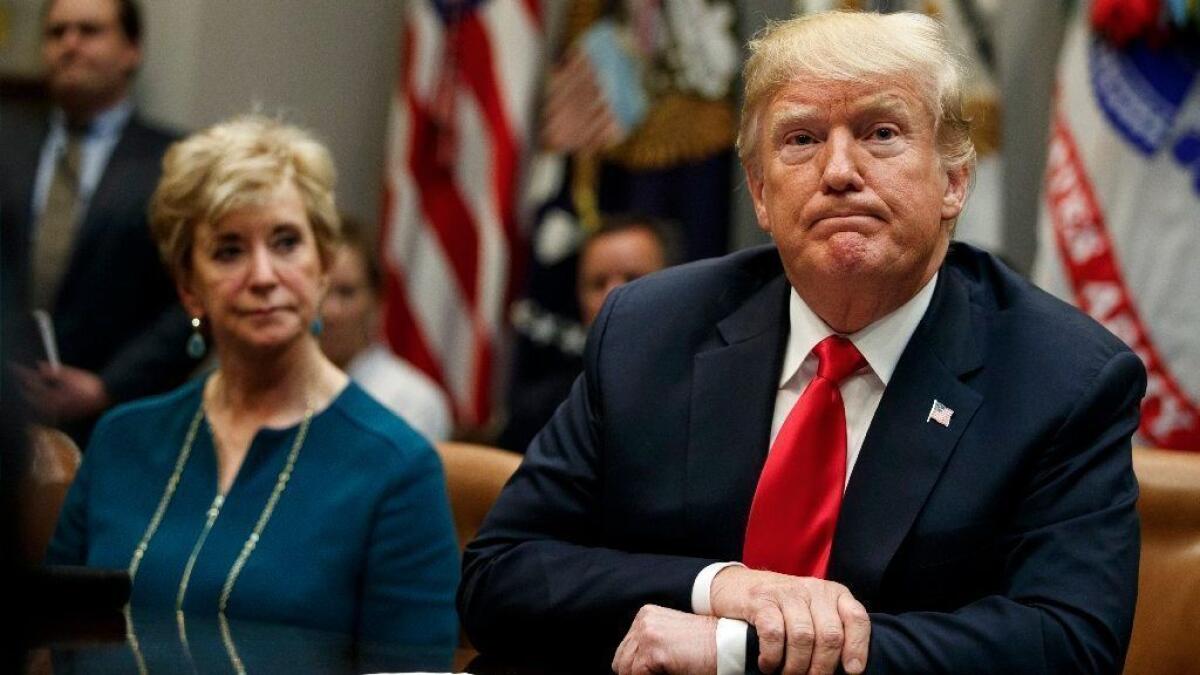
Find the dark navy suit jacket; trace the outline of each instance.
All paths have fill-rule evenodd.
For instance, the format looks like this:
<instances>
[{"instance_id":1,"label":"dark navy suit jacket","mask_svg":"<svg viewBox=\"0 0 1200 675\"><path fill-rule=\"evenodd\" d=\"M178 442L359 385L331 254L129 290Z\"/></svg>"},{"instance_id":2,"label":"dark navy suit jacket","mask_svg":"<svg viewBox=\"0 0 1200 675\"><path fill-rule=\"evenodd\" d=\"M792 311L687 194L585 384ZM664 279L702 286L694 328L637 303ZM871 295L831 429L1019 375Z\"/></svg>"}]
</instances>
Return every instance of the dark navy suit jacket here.
<instances>
[{"instance_id":1,"label":"dark navy suit jacket","mask_svg":"<svg viewBox=\"0 0 1200 675\"><path fill-rule=\"evenodd\" d=\"M161 157L176 135L144 124L135 116L128 122L114 148L81 222L57 295L53 316L62 363L96 372L116 403L169 389L180 382L194 365L184 353L190 326L148 229L148 203L161 173ZM0 135L0 254L4 268L5 300L23 304L28 294L31 249L33 192L40 154L49 126L45 115L5 115Z\"/></svg>"},{"instance_id":2,"label":"dark navy suit jacket","mask_svg":"<svg viewBox=\"0 0 1200 675\"><path fill-rule=\"evenodd\" d=\"M877 409L848 485L834 541L829 578L844 583L872 614L869 672L1118 673L1122 668L1135 606L1139 532L1130 445L1146 380L1142 364L1121 342L1086 316L1026 283L988 254L954 243L943 265L930 307L907 346ZM787 285L776 250L767 246L665 271L615 290L590 334L584 375L529 451L465 555L458 605L470 638L484 653L591 654L599 663L610 657L638 608L648 602L688 611L696 573L713 561L739 560L752 497L765 459L787 331ZM927 420L934 398L954 411L948 428Z\"/></svg>"}]
</instances>

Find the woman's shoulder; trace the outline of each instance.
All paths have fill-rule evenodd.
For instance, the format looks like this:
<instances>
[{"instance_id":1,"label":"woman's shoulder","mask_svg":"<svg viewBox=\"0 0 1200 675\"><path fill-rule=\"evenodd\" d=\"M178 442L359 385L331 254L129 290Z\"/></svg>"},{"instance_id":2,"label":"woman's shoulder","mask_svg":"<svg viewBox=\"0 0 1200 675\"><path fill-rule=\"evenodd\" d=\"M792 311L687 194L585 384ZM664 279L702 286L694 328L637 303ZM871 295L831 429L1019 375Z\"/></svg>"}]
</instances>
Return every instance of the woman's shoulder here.
<instances>
[{"instance_id":1,"label":"woman's shoulder","mask_svg":"<svg viewBox=\"0 0 1200 675\"><path fill-rule=\"evenodd\" d=\"M107 429L119 428L124 429L132 428L155 434L161 434L163 430L159 423L176 416L193 414L198 409L204 378L200 377L189 381L176 389L164 393L127 402L116 406L102 416L97 426L95 436Z\"/></svg>"},{"instance_id":2,"label":"woman's shoulder","mask_svg":"<svg viewBox=\"0 0 1200 675\"><path fill-rule=\"evenodd\" d=\"M414 464L425 465L431 459L436 460L437 455L429 441L395 413L373 398L359 385L351 380L343 391L333 402L330 410L336 423L350 427L343 437L347 443L355 446L354 451L362 454L365 460L398 466Z\"/></svg>"},{"instance_id":3,"label":"woman's shoulder","mask_svg":"<svg viewBox=\"0 0 1200 675\"><path fill-rule=\"evenodd\" d=\"M94 430L88 444L85 456L92 456L112 452L140 452L147 447L166 447L162 440L183 432L199 407L203 378L197 378L169 392L120 404L103 415Z\"/></svg>"}]
</instances>

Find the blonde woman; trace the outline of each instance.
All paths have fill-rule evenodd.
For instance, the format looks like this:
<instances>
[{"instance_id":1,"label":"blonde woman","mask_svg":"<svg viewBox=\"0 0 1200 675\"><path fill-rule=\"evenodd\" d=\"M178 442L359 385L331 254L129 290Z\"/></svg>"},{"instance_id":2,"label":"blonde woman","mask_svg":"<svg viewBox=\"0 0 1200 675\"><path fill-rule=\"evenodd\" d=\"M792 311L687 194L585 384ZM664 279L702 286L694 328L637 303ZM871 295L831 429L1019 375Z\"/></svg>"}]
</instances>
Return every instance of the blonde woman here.
<instances>
[{"instance_id":1,"label":"blonde woman","mask_svg":"<svg viewBox=\"0 0 1200 675\"><path fill-rule=\"evenodd\" d=\"M163 177L152 202L152 230L196 331L186 347L195 357L215 351L217 369L169 394L123 406L109 413L97 427L66 503L47 559L51 562L128 569L133 581L131 608L154 607L307 626L405 645L453 647L458 629L452 601L458 578L458 554L440 463L428 442L361 390L323 355L312 332L340 228L333 199L334 168L328 151L304 131L259 117L244 117L210 128L174 145L165 156Z\"/></svg>"}]
</instances>

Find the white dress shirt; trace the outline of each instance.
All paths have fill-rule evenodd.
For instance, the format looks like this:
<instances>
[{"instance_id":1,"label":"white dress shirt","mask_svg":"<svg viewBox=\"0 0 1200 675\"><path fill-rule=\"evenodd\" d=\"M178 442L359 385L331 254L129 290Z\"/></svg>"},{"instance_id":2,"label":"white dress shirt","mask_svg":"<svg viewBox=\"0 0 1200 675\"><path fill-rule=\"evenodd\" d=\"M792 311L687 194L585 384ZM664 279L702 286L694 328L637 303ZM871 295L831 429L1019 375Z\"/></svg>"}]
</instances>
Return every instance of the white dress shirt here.
<instances>
[{"instance_id":1,"label":"white dress shirt","mask_svg":"<svg viewBox=\"0 0 1200 675\"><path fill-rule=\"evenodd\" d=\"M868 365L844 379L839 386L845 407L847 426L847 484L862 447L865 436L887 385L914 331L929 307L937 279L936 274L914 297L891 313L857 332L846 336L864 357ZM789 300L789 333L776 397L770 438L772 445L787 416L817 372L817 360L811 349L835 332L809 308L793 288ZM741 675L745 671L746 622L720 618L717 629L718 675ZM692 599L693 613L711 615L711 584L717 572L738 562L723 562L708 566L698 574L693 586Z\"/></svg>"}]
</instances>

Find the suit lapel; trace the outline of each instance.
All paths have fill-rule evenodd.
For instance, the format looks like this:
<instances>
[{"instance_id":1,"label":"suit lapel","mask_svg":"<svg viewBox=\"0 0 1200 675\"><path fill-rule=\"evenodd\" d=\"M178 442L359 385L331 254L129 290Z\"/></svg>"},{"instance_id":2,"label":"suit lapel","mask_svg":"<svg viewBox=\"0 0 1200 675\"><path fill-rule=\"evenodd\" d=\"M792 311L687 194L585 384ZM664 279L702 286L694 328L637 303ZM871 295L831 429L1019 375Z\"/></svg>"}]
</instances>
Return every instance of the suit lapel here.
<instances>
[{"instance_id":1,"label":"suit lapel","mask_svg":"<svg viewBox=\"0 0 1200 675\"><path fill-rule=\"evenodd\" d=\"M745 525L756 484L766 456L773 408L786 335L786 307L788 286L782 273L761 287L716 326L719 338L713 348L700 350L694 357L686 475L689 521L694 541L701 542L703 555L722 559L739 560L741 556Z\"/></svg>"},{"instance_id":2,"label":"suit lapel","mask_svg":"<svg viewBox=\"0 0 1200 675\"><path fill-rule=\"evenodd\" d=\"M973 338L970 303L964 284L947 268L943 268L932 303L903 353L870 426L849 483L836 530L829 571L830 578L845 583L868 608L878 592L885 571L908 532L983 398L959 378L980 366L981 356ZM935 399L953 411L948 427L927 419Z\"/></svg>"},{"instance_id":3,"label":"suit lapel","mask_svg":"<svg viewBox=\"0 0 1200 675\"><path fill-rule=\"evenodd\" d=\"M16 139L17 146L13 150L13 156L5 162L7 166L12 168L12 185L14 202L5 206L4 223L17 223L11 226L20 229L22 241L27 241L34 226L32 218L35 185L43 146L49 131L48 124L42 123L36 127L38 133Z\"/></svg>"}]
</instances>

